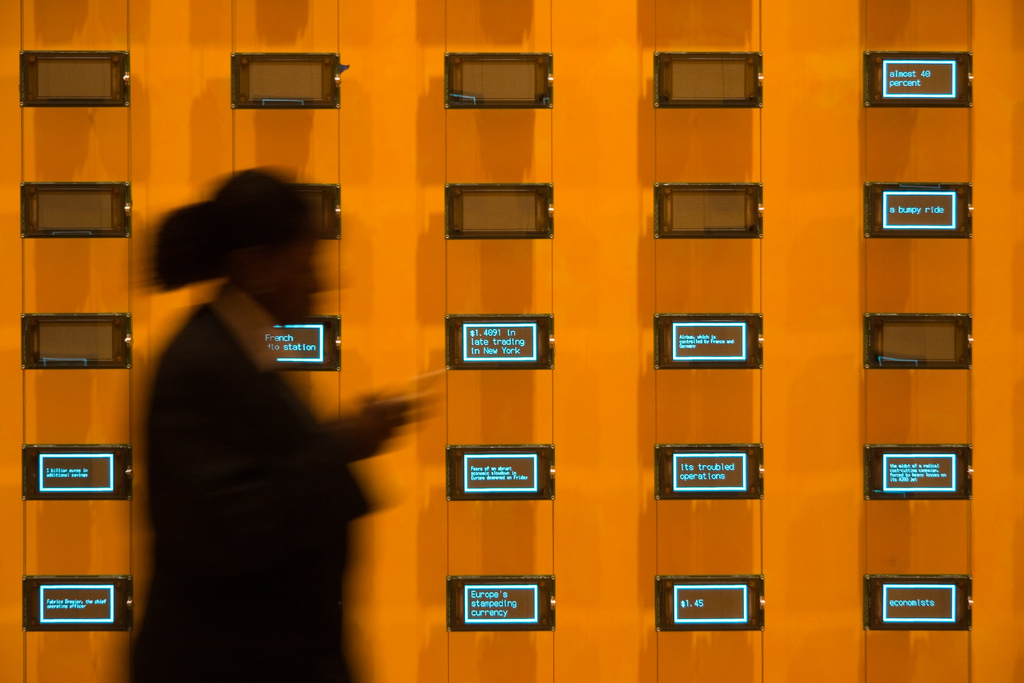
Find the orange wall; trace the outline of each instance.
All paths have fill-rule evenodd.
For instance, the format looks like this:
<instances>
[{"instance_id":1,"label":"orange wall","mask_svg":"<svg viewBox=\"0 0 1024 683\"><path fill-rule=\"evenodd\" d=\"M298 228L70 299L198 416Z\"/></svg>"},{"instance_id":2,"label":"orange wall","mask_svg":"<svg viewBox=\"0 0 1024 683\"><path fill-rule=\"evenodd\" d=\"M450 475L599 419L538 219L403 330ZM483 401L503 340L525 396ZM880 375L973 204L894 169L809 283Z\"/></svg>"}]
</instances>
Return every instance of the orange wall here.
<instances>
[{"instance_id":1,"label":"orange wall","mask_svg":"<svg viewBox=\"0 0 1024 683\"><path fill-rule=\"evenodd\" d=\"M586 2L563 0L234 1L28 0L0 3L0 91L15 93L17 49L131 49L132 102L126 109L21 109L11 95L0 100L0 404L0 680L116 683L128 679L129 634L22 634L19 578L26 573L133 573L141 617L149 572L144 485L131 502L21 502L20 443L132 441L140 475L145 469L144 414L154 362L190 306L210 295L208 287L161 295L148 288L147 261L155 227L168 210L203 196L223 173L255 165L288 165L301 181L342 185L342 240L321 245L324 291L316 307L343 317L342 373L313 373L305 387L326 415L356 396L444 366L444 314L554 313L557 351L554 371L451 371L439 385L435 412L384 455L358 468L382 510L356 525L357 562L351 574L350 651L366 680L383 682L664 681L1006 681L1024 676L1024 555L1020 550L1024 464L1015 454L1024 375L1024 316L1013 301L1023 283L1024 97L1014 81L1024 42L1024 9L1012 0L777 0ZM19 181L131 180L134 204L132 240L23 240L17 237ZM973 110L864 110L861 53L867 49L967 50L976 46ZM339 111L231 111L229 54L233 51L337 51L352 68L343 75ZM132 371L20 371L21 312L131 311L135 338ZM861 622L863 573L972 573L976 605L972 633L865 633ZM864 181L973 181L977 210L973 241L863 240L861 228ZM654 576L677 573L763 573L767 599L765 633L657 633L654 628ZM976 496L972 502L864 502L863 443L974 442ZM657 110L652 106L653 52L689 50L763 51L766 95L761 110ZM862 361L863 312L973 312L977 342L972 371L864 371ZM448 633L445 627L446 574L544 573L556 575L557 629L554 633ZM444 241L444 183L549 181L555 185L556 236L552 241ZM558 476L555 502L446 502L443 446L469 443L554 443ZM654 501L653 444L751 441L765 443L765 501ZM443 54L460 51L554 52L554 108L549 110L446 111L443 106ZM653 239L654 182L763 182L766 209L763 241ZM764 370L653 371L653 314L672 312L764 313Z\"/></svg>"}]
</instances>

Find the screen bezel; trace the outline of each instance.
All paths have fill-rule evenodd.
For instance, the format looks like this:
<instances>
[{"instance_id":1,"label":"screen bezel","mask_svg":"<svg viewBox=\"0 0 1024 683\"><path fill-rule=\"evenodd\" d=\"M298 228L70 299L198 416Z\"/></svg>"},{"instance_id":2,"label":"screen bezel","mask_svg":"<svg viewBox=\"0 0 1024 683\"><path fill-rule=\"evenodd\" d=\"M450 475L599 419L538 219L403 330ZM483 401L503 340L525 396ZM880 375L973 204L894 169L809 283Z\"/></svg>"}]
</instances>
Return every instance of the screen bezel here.
<instances>
[{"instance_id":1,"label":"screen bezel","mask_svg":"<svg viewBox=\"0 0 1024 683\"><path fill-rule=\"evenodd\" d=\"M553 315L454 315L446 316L446 370L482 370L505 369L531 370L542 369L554 369L554 348L551 340L553 332ZM498 326L518 323L533 323L537 325L536 360L528 361L486 361L475 363L462 360L462 325L467 324L493 325Z\"/></svg>"},{"instance_id":2,"label":"screen bezel","mask_svg":"<svg viewBox=\"0 0 1024 683\"><path fill-rule=\"evenodd\" d=\"M894 107L913 108L924 107L955 108L972 107L972 85L973 57L971 52L877 51L865 51L864 56L864 107ZM955 61L957 69L956 79L957 97L943 97L939 96L921 97L885 98L883 95L885 78L882 68L884 63L890 60L925 61Z\"/></svg>"},{"instance_id":3,"label":"screen bezel","mask_svg":"<svg viewBox=\"0 0 1024 683\"><path fill-rule=\"evenodd\" d=\"M132 457L131 444L72 444L66 445L38 444L22 445L22 486L23 500L132 500ZM40 457L57 454L100 455L110 454L112 458L112 491L65 491L57 490L45 492L39 490Z\"/></svg>"},{"instance_id":4,"label":"screen bezel","mask_svg":"<svg viewBox=\"0 0 1024 683\"><path fill-rule=\"evenodd\" d=\"M891 183L871 182L865 184L864 197L864 235L869 238L904 239L922 238L967 239L972 237L973 229L973 217L971 209L973 201L972 183ZM951 228L915 227L885 228L884 195L890 192L951 192L956 193L955 227Z\"/></svg>"},{"instance_id":5,"label":"screen bezel","mask_svg":"<svg viewBox=\"0 0 1024 683\"><path fill-rule=\"evenodd\" d=\"M340 108L340 96L339 77L342 71L339 54L335 53L231 53L231 107L239 109L313 109ZM314 62L321 62L321 95L318 99L275 98L266 98L257 101L248 99L249 85L249 67L254 62L261 63Z\"/></svg>"},{"instance_id":6,"label":"screen bezel","mask_svg":"<svg viewBox=\"0 0 1024 683\"><path fill-rule=\"evenodd\" d=\"M661 631L764 631L764 577L760 575L672 575L655 577L655 608L656 630ZM713 586L722 584L745 585L748 590L748 620L743 623L676 623L673 618L675 603L674 590L676 586Z\"/></svg>"},{"instance_id":7,"label":"screen bezel","mask_svg":"<svg viewBox=\"0 0 1024 683\"><path fill-rule=\"evenodd\" d=\"M125 51L21 51L20 56L20 102L22 107L121 107L130 105L130 83L127 77L130 71L129 52ZM87 60L106 59L110 64L112 79L112 88L110 97L83 98L52 96L54 97L41 97L35 94L38 90L38 61L48 59L57 60Z\"/></svg>"},{"instance_id":8,"label":"screen bezel","mask_svg":"<svg viewBox=\"0 0 1024 683\"><path fill-rule=\"evenodd\" d=\"M655 499L662 500L754 500L763 498L763 445L756 443L735 443L733 444L659 444L655 446ZM717 491L712 490L696 491L676 491L673 486L675 474L674 455L681 451L691 452L697 456L701 453L716 454L724 451L742 452L746 457L746 475L747 485L744 491Z\"/></svg>"},{"instance_id":9,"label":"screen bezel","mask_svg":"<svg viewBox=\"0 0 1024 683\"><path fill-rule=\"evenodd\" d=\"M655 369L760 369L763 365L763 352L760 341L763 330L763 318L761 314L655 314L655 333L654 356ZM670 352L674 347L672 325L679 322L690 323L746 323L746 342L747 350L746 359L741 361L715 360L673 360Z\"/></svg>"},{"instance_id":10,"label":"screen bezel","mask_svg":"<svg viewBox=\"0 0 1024 683\"><path fill-rule=\"evenodd\" d=\"M513 500L555 500L554 479L551 473L554 463L554 446L550 444L524 444L520 445L446 445L446 494L448 500L463 501ZM537 455L536 491L508 491L488 493L464 491L464 464L466 454L474 455L478 453L497 456L508 455Z\"/></svg>"},{"instance_id":11,"label":"screen bezel","mask_svg":"<svg viewBox=\"0 0 1024 683\"><path fill-rule=\"evenodd\" d=\"M274 358L273 363L275 369L289 371L340 371L341 367L340 339L341 331L341 325L340 316L332 315L319 315L308 317L293 325L324 325L324 347L323 360L318 362L298 361L281 361ZM286 324L283 328L290 327Z\"/></svg>"},{"instance_id":12,"label":"screen bezel","mask_svg":"<svg viewBox=\"0 0 1024 683\"><path fill-rule=\"evenodd\" d=\"M130 314L22 314L22 369L131 369L131 347L127 340L131 332L131 323ZM104 322L111 326L113 360L57 359L50 361L39 358L38 345L38 331L41 322L88 323Z\"/></svg>"},{"instance_id":13,"label":"screen bezel","mask_svg":"<svg viewBox=\"0 0 1024 683\"><path fill-rule=\"evenodd\" d=\"M128 237L131 233L131 213L129 208L131 204L131 192L130 183L88 182L27 182L21 184L21 238L111 238ZM95 231L84 228L74 228L58 230L37 228L38 219L33 221L32 216L38 216L38 200L40 193L58 194L63 191L79 193L83 192L108 193L113 208L112 216L119 224L112 225L112 229Z\"/></svg>"},{"instance_id":14,"label":"screen bezel","mask_svg":"<svg viewBox=\"0 0 1024 683\"><path fill-rule=\"evenodd\" d=\"M759 52L654 52L654 108L761 108L763 103L762 75L763 71L763 55ZM732 61L742 61L747 67L752 75L754 86L754 95L748 98L714 99L715 100L673 98L668 91L671 81L666 74L674 62L705 60Z\"/></svg>"},{"instance_id":15,"label":"screen bezel","mask_svg":"<svg viewBox=\"0 0 1024 683\"><path fill-rule=\"evenodd\" d=\"M446 605L447 627L449 631L555 631L555 610L551 600L555 597L555 577L550 575L534 575L472 576L461 575L447 577ZM510 585L512 586L537 587L537 623L482 624L466 623L463 616L464 608L464 588L471 585L492 586Z\"/></svg>"},{"instance_id":16,"label":"screen bezel","mask_svg":"<svg viewBox=\"0 0 1024 683\"><path fill-rule=\"evenodd\" d=\"M314 229L316 238L324 240L338 240L341 236L341 192L340 185L334 184L295 183L288 185L302 196L308 194L320 194L326 199L325 206L325 214L318 216L311 216L314 220Z\"/></svg>"},{"instance_id":17,"label":"screen bezel","mask_svg":"<svg viewBox=\"0 0 1024 683\"><path fill-rule=\"evenodd\" d=\"M757 239L763 237L763 217L759 209L763 204L763 186L759 183L655 183L654 235L656 239ZM666 216L666 205L674 194L686 192L699 193L723 191L741 191L746 192L748 209L755 217L754 223L741 230L732 229L674 230L665 227L670 222Z\"/></svg>"},{"instance_id":18,"label":"screen bezel","mask_svg":"<svg viewBox=\"0 0 1024 683\"><path fill-rule=\"evenodd\" d=\"M872 444L864 446L864 497L869 500L971 500L973 493L973 477L972 446L965 444L937 444L889 445ZM884 462L884 455L901 455L934 454L943 455L950 452L956 456L954 475L957 479L957 486L953 492L923 491L888 492L884 490L885 477Z\"/></svg>"},{"instance_id":19,"label":"screen bezel","mask_svg":"<svg viewBox=\"0 0 1024 683\"><path fill-rule=\"evenodd\" d=\"M22 587L22 597L23 631L131 631L133 624L133 611L131 606L133 593L131 576L123 575L74 575L68 576L46 575L23 576ZM58 586L66 584L81 586L112 586L114 597L112 604L114 611L114 620L110 623L61 623L53 624L43 623L39 608L40 592L41 588L49 586Z\"/></svg>"},{"instance_id":20,"label":"screen bezel","mask_svg":"<svg viewBox=\"0 0 1024 683\"><path fill-rule=\"evenodd\" d=\"M972 346L971 341L972 319L971 314L907 314L867 313L864 319L864 363L866 369L970 369L972 361ZM882 360L882 356L875 351L875 340L881 336L885 324L916 323L929 322L952 323L957 336L955 340L955 349L959 352L956 360L901 359L890 362Z\"/></svg>"},{"instance_id":21,"label":"screen bezel","mask_svg":"<svg viewBox=\"0 0 1024 683\"><path fill-rule=\"evenodd\" d=\"M549 209L553 208L553 185L537 183L461 183L459 184L445 184L445 239L460 240L491 239L540 239L553 237L553 212ZM497 192L520 193L534 193L537 200L540 230L528 231L484 230L467 230L462 228L461 213L459 209L458 193L466 194L476 192Z\"/></svg>"},{"instance_id":22,"label":"screen bezel","mask_svg":"<svg viewBox=\"0 0 1024 683\"><path fill-rule=\"evenodd\" d=\"M545 109L553 107L553 53L505 52L482 53L478 52L465 52L463 53L445 53L444 76L444 88L445 108L460 109ZM469 96L463 96L455 90L461 77L455 72L460 69L463 61L486 62L529 62L535 64L535 94L533 100L501 100L489 102L485 99Z\"/></svg>"},{"instance_id":23,"label":"screen bezel","mask_svg":"<svg viewBox=\"0 0 1024 683\"><path fill-rule=\"evenodd\" d=\"M972 577L968 575L865 575L863 593L863 614L865 630L920 631L970 631L972 624L971 598L972 594ZM948 623L936 622L914 623L884 622L880 613L881 601L884 594L882 588L884 584L893 585L953 585L957 588L956 603L956 620Z\"/></svg>"}]
</instances>

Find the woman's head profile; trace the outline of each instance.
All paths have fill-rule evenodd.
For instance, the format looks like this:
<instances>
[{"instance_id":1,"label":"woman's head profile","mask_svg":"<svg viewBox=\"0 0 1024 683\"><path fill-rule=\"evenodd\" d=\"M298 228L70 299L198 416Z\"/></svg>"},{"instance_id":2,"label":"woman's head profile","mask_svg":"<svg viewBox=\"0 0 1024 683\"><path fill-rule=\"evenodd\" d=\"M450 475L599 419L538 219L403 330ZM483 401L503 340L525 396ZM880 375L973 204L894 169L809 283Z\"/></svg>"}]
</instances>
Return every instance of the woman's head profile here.
<instances>
[{"instance_id":1,"label":"woman's head profile","mask_svg":"<svg viewBox=\"0 0 1024 683\"><path fill-rule=\"evenodd\" d=\"M167 218L158 231L155 258L155 273L159 286L168 290L207 280L226 277L231 284L247 293L283 323L309 315L312 294L318 289L313 264L314 235L308 206L293 188L272 171L250 169L235 174L222 185L212 199L178 209Z\"/></svg>"}]
</instances>

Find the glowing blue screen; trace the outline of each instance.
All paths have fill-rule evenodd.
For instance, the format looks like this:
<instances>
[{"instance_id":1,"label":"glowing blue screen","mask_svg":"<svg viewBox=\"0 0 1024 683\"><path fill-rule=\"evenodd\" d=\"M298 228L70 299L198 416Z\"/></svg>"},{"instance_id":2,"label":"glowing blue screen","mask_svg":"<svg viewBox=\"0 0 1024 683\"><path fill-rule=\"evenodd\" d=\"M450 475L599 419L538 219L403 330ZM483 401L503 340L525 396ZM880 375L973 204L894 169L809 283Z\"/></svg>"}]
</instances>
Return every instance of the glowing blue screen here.
<instances>
[{"instance_id":1,"label":"glowing blue screen","mask_svg":"<svg viewBox=\"0 0 1024 683\"><path fill-rule=\"evenodd\" d=\"M464 454L464 466L463 479L465 492L488 493L515 493L538 492L538 457L537 453L519 454L468 454Z\"/></svg>"},{"instance_id":2,"label":"glowing blue screen","mask_svg":"<svg viewBox=\"0 0 1024 683\"><path fill-rule=\"evenodd\" d=\"M719 585L677 585L673 586L674 606L674 622L678 624L736 624L747 623L749 618L748 609L748 597L749 587L745 584L721 584Z\"/></svg>"},{"instance_id":3,"label":"glowing blue screen","mask_svg":"<svg viewBox=\"0 0 1024 683\"><path fill-rule=\"evenodd\" d=\"M110 492L114 490L114 453L47 453L39 455L39 469L38 488L39 492L71 493L76 492Z\"/></svg>"},{"instance_id":4,"label":"glowing blue screen","mask_svg":"<svg viewBox=\"0 0 1024 683\"><path fill-rule=\"evenodd\" d=\"M956 623L956 584L882 584L882 621L888 623Z\"/></svg>"},{"instance_id":5,"label":"glowing blue screen","mask_svg":"<svg viewBox=\"0 0 1024 683\"><path fill-rule=\"evenodd\" d=\"M886 191L882 193L883 230L956 230L957 196L955 191Z\"/></svg>"},{"instance_id":6,"label":"glowing blue screen","mask_svg":"<svg viewBox=\"0 0 1024 683\"><path fill-rule=\"evenodd\" d=\"M539 622L539 587L535 585L467 585L463 587L465 609L464 624L509 624L517 623L526 624Z\"/></svg>"},{"instance_id":7,"label":"glowing blue screen","mask_svg":"<svg viewBox=\"0 0 1024 683\"><path fill-rule=\"evenodd\" d=\"M534 322L518 322L514 323L493 321L480 323L462 323L462 361L467 362L537 362L538 325Z\"/></svg>"},{"instance_id":8,"label":"glowing blue screen","mask_svg":"<svg viewBox=\"0 0 1024 683\"><path fill-rule=\"evenodd\" d=\"M940 99L953 99L957 98L956 85L956 72L957 66L955 60L884 60L882 67L884 78L883 97L891 99L919 98Z\"/></svg>"},{"instance_id":9,"label":"glowing blue screen","mask_svg":"<svg viewBox=\"0 0 1024 683\"><path fill-rule=\"evenodd\" d=\"M290 363L324 363L324 350L325 324L291 324L275 326L275 329L285 329L283 333L265 333L265 339L268 349L276 354L275 361Z\"/></svg>"},{"instance_id":10,"label":"glowing blue screen","mask_svg":"<svg viewBox=\"0 0 1024 683\"><path fill-rule=\"evenodd\" d=\"M938 492L955 493L957 488L956 471L956 453L884 453L882 465L884 475L883 491L887 493Z\"/></svg>"},{"instance_id":11,"label":"glowing blue screen","mask_svg":"<svg viewBox=\"0 0 1024 683\"><path fill-rule=\"evenodd\" d=\"M743 452L719 453L692 453L678 452L672 454L673 462L673 490L681 492L731 492L747 490L747 454Z\"/></svg>"},{"instance_id":12,"label":"glowing blue screen","mask_svg":"<svg viewBox=\"0 0 1024 683\"><path fill-rule=\"evenodd\" d=\"M747 335L747 322L714 322L672 322L672 338L673 342L672 361L745 361L747 357L746 339Z\"/></svg>"},{"instance_id":13,"label":"glowing blue screen","mask_svg":"<svg viewBox=\"0 0 1024 683\"><path fill-rule=\"evenodd\" d=\"M41 624L67 624L114 623L114 585L45 585L39 587L39 620Z\"/></svg>"}]
</instances>

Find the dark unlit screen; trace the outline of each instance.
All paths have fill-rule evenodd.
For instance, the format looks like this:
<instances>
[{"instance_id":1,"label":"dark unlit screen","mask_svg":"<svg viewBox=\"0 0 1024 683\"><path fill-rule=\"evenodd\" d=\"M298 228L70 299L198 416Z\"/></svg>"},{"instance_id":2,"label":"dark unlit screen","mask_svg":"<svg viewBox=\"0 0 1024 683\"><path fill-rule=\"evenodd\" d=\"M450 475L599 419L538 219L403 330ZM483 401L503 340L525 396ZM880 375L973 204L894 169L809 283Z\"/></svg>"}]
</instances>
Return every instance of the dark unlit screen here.
<instances>
[{"instance_id":1,"label":"dark unlit screen","mask_svg":"<svg viewBox=\"0 0 1024 683\"><path fill-rule=\"evenodd\" d=\"M306 205L311 218L315 221L320 221L325 214L326 204L326 200L325 193L319 190L311 191L306 191L300 190L299 193Z\"/></svg>"},{"instance_id":2,"label":"dark unlit screen","mask_svg":"<svg viewBox=\"0 0 1024 683\"><path fill-rule=\"evenodd\" d=\"M532 100L537 98L535 76L537 67L533 62L489 61L463 61L461 68L462 86L460 94L482 98L488 101L499 100Z\"/></svg>"},{"instance_id":3,"label":"dark unlit screen","mask_svg":"<svg viewBox=\"0 0 1024 683\"><path fill-rule=\"evenodd\" d=\"M935 361L956 361L956 329L953 323L938 322L906 323L894 323L890 322L883 325L881 333L881 355L894 359L915 359Z\"/></svg>"},{"instance_id":4,"label":"dark unlit screen","mask_svg":"<svg viewBox=\"0 0 1024 683\"><path fill-rule=\"evenodd\" d=\"M702 191L698 192L673 192L671 199L672 220L670 230L689 230L695 231L708 230L745 230L748 226L746 193L742 191Z\"/></svg>"},{"instance_id":5,"label":"dark unlit screen","mask_svg":"<svg viewBox=\"0 0 1024 683\"><path fill-rule=\"evenodd\" d=\"M114 361L113 329L110 323L100 322L50 322L40 321L38 328L38 356L42 359L58 360L67 359L98 361Z\"/></svg>"},{"instance_id":6,"label":"dark unlit screen","mask_svg":"<svg viewBox=\"0 0 1024 683\"><path fill-rule=\"evenodd\" d=\"M38 221L37 228L41 230L83 229L88 230L113 230L113 203L110 193L92 192L63 192L40 192L37 199Z\"/></svg>"},{"instance_id":7,"label":"dark unlit screen","mask_svg":"<svg viewBox=\"0 0 1024 683\"><path fill-rule=\"evenodd\" d=\"M249 67L249 96L250 100L275 99L318 100L324 99L323 86L323 64L319 61L297 61L277 62L253 61Z\"/></svg>"},{"instance_id":8,"label":"dark unlit screen","mask_svg":"<svg viewBox=\"0 0 1024 683\"><path fill-rule=\"evenodd\" d=\"M672 99L743 99L749 97L746 84L746 66L743 62L734 60L679 60L672 63Z\"/></svg>"},{"instance_id":9,"label":"dark unlit screen","mask_svg":"<svg viewBox=\"0 0 1024 683\"><path fill-rule=\"evenodd\" d=\"M536 230L537 216L537 198L533 192L464 192L462 198L462 229L469 231L501 231L530 232Z\"/></svg>"},{"instance_id":10,"label":"dark unlit screen","mask_svg":"<svg viewBox=\"0 0 1024 683\"><path fill-rule=\"evenodd\" d=\"M112 98L112 72L110 60L88 59L40 59L37 64L37 96L43 98L55 97L64 98Z\"/></svg>"}]
</instances>

